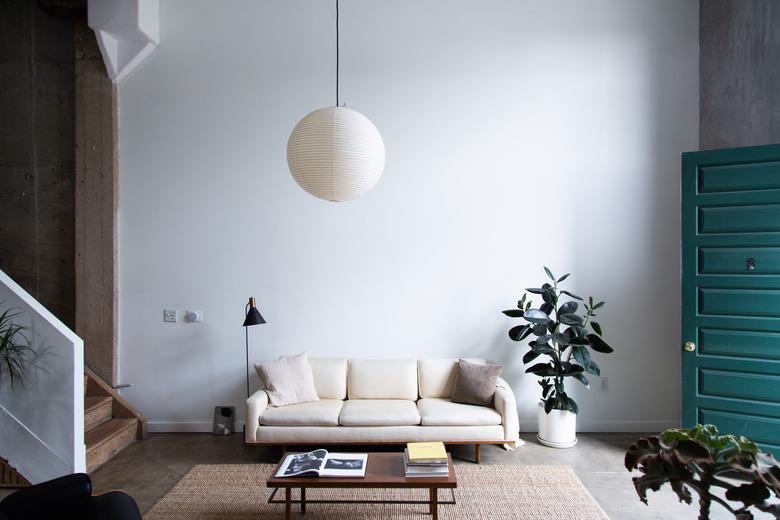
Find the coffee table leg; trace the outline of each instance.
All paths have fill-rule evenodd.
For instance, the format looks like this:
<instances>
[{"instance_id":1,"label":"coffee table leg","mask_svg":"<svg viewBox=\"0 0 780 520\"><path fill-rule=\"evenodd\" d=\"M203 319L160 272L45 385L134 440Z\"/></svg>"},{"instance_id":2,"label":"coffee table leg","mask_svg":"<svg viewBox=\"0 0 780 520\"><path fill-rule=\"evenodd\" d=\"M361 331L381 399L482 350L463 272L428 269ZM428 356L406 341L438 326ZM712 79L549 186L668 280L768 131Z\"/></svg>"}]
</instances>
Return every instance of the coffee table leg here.
<instances>
[{"instance_id":1,"label":"coffee table leg","mask_svg":"<svg viewBox=\"0 0 780 520\"><path fill-rule=\"evenodd\" d=\"M306 497L306 493L305 488L301 488L301 504L300 511L303 516L306 512L306 502L305 504Z\"/></svg>"},{"instance_id":2,"label":"coffee table leg","mask_svg":"<svg viewBox=\"0 0 780 520\"><path fill-rule=\"evenodd\" d=\"M437 488L430 488L430 495L429 506L431 515L433 520L438 520L438 505Z\"/></svg>"},{"instance_id":3,"label":"coffee table leg","mask_svg":"<svg viewBox=\"0 0 780 520\"><path fill-rule=\"evenodd\" d=\"M291 488L286 486L285 491L285 516L286 520L290 520L291 518Z\"/></svg>"}]
</instances>

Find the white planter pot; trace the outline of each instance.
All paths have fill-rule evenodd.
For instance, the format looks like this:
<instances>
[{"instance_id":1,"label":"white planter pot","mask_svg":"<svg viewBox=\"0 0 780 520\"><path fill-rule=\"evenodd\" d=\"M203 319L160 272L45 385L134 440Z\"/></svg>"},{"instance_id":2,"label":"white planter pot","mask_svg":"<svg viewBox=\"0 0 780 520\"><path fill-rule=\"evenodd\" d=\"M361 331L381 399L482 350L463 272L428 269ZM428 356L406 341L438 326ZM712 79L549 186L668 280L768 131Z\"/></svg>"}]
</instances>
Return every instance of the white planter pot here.
<instances>
[{"instance_id":1,"label":"white planter pot","mask_svg":"<svg viewBox=\"0 0 780 520\"><path fill-rule=\"evenodd\" d=\"M549 414L545 413L544 406L540 403L538 407L538 433L537 438L543 445L555 448L568 448L572 447L577 443L576 432L576 419L577 415L567 410L551 410Z\"/></svg>"}]
</instances>

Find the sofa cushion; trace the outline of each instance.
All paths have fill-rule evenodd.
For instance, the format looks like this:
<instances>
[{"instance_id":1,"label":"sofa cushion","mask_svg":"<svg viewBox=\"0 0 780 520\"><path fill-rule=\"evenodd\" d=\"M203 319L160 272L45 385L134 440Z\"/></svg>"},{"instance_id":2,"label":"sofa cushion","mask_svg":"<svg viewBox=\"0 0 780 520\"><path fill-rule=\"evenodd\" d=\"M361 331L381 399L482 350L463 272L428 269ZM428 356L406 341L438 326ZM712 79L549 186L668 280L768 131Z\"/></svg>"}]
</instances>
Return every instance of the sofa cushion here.
<instances>
[{"instance_id":1,"label":"sofa cushion","mask_svg":"<svg viewBox=\"0 0 780 520\"><path fill-rule=\"evenodd\" d=\"M502 421L501 415L494 409L482 406L454 403L448 399L430 398L423 398L418 401L417 405L423 426L481 426L500 425Z\"/></svg>"},{"instance_id":2,"label":"sofa cushion","mask_svg":"<svg viewBox=\"0 0 780 520\"><path fill-rule=\"evenodd\" d=\"M345 399L347 395L347 358L333 358L311 357L309 359L312 370L315 388L320 399Z\"/></svg>"},{"instance_id":3,"label":"sofa cushion","mask_svg":"<svg viewBox=\"0 0 780 520\"><path fill-rule=\"evenodd\" d=\"M306 352L292 356L282 356L275 360L255 364L256 370L273 406L283 406L319 400L314 383L311 367Z\"/></svg>"},{"instance_id":4,"label":"sofa cushion","mask_svg":"<svg viewBox=\"0 0 780 520\"><path fill-rule=\"evenodd\" d=\"M458 362L458 358L434 358L432 359L424 359L418 361L418 373L419 395L423 398L451 398L454 385L455 373ZM465 358L469 361L479 364L484 364L486 360L479 358Z\"/></svg>"},{"instance_id":5,"label":"sofa cushion","mask_svg":"<svg viewBox=\"0 0 780 520\"><path fill-rule=\"evenodd\" d=\"M416 405L414 401L392 399L388 400L378 399L366 399L362 400L345 400L340 414L339 423L343 426L394 426L419 425L421 418Z\"/></svg>"},{"instance_id":6,"label":"sofa cushion","mask_svg":"<svg viewBox=\"0 0 780 520\"><path fill-rule=\"evenodd\" d=\"M343 400L322 399L322 400L286 406L268 408L260 415L260 424L272 426L339 426L339 415L342 409Z\"/></svg>"},{"instance_id":7,"label":"sofa cushion","mask_svg":"<svg viewBox=\"0 0 780 520\"><path fill-rule=\"evenodd\" d=\"M414 401L418 398L417 375L417 360L410 360L394 359L390 360L370 359L351 359L349 363L348 376L348 399L398 399Z\"/></svg>"},{"instance_id":8,"label":"sofa cushion","mask_svg":"<svg viewBox=\"0 0 780 520\"><path fill-rule=\"evenodd\" d=\"M451 400L457 403L487 406L492 406L498 378L502 370L502 365L476 364L460 359L457 366L453 391Z\"/></svg>"}]
</instances>

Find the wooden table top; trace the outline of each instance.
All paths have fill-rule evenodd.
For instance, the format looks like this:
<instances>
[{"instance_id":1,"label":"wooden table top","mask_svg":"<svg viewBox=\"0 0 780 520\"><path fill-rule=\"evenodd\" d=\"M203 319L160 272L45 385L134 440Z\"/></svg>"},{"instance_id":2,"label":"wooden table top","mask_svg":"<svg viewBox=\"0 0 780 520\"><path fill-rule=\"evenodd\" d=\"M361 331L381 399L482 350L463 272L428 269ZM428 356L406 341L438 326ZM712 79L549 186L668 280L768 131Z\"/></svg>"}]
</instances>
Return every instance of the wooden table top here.
<instances>
[{"instance_id":1,"label":"wooden table top","mask_svg":"<svg viewBox=\"0 0 780 520\"><path fill-rule=\"evenodd\" d=\"M457 488L457 481L451 456L448 452L449 475L445 478L437 477L414 477L408 478L404 476L404 462L403 453L375 453L369 452L365 477L322 477L312 476L279 478L275 476L284 458L276 466L267 482L267 488L302 488L306 487L315 488Z\"/></svg>"}]
</instances>

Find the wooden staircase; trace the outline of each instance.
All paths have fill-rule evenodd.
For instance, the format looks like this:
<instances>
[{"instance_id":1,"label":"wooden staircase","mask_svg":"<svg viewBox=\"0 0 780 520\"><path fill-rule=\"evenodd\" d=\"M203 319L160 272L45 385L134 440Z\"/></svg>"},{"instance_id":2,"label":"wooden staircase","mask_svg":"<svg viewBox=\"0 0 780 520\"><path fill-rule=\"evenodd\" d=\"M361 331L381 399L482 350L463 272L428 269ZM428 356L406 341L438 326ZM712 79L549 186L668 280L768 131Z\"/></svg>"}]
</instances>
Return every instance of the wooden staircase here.
<instances>
[{"instance_id":1,"label":"wooden staircase","mask_svg":"<svg viewBox=\"0 0 780 520\"><path fill-rule=\"evenodd\" d=\"M85 394L84 409L86 456L87 469L90 473L115 456L127 446L146 437L147 433L146 418L134 408L112 388L89 369L85 367Z\"/></svg>"}]
</instances>

